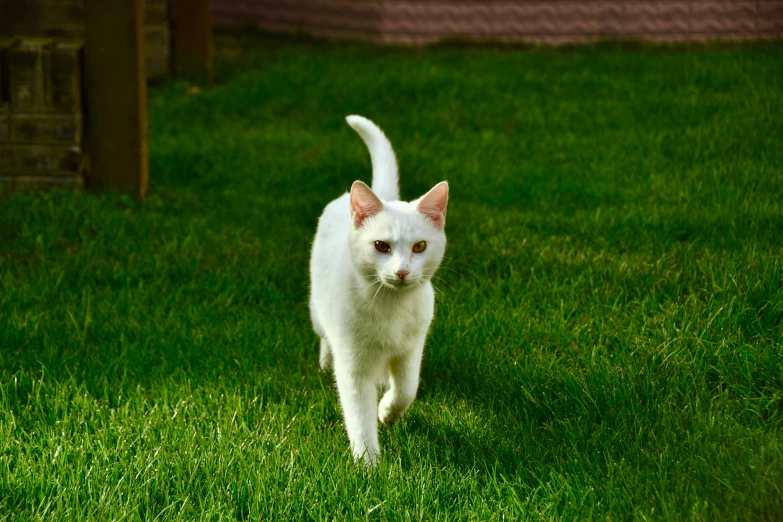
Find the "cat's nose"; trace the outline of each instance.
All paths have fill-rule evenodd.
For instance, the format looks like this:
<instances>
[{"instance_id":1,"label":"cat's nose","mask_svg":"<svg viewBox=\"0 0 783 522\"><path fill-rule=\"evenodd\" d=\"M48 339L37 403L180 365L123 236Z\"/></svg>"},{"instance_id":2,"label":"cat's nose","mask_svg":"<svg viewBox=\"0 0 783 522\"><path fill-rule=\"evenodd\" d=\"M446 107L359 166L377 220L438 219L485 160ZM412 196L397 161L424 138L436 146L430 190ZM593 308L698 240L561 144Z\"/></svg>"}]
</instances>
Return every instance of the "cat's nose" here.
<instances>
[{"instance_id":1,"label":"cat's nose","mask_svg":"<svg viewBox=\"0 0 783 522\"><path fill-rule=\"evenodd\" d=\"M400 280L404 280L406 276L410 273L408 270L400 270L395 272L397 276L398 276Z\"/></svg>"}]
</instances>

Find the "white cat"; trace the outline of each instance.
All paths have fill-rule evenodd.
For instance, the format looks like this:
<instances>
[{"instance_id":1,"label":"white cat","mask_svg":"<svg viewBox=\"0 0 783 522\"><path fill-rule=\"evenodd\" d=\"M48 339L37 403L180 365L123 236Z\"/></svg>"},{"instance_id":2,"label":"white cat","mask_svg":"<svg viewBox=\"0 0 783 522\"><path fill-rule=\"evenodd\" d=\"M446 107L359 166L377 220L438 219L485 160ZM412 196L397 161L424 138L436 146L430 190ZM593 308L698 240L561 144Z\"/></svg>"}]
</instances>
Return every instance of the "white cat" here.
<instances>
[{"instance_id":1,"label":"white cat","mask_svg":"<svg viewBox=\"0 0 783 522\"><path fill-rule=\"evenodd\" d=\"M311 255L311 290L310 307L313 326L320 339L320 363L322 370L333 369L354 460L363 459L366 465L375 465L379 454L377 419L388 426L399 420L415 398L423 349L434 311L434 292L430 280L440 265L446 246L444 229L449 188L447 182L441 182L420 198L411 202L399 201L397 162L390 143L382 131L371 121L360 116L347 116L346 121L360 135L370 152L373 173L372 190L361 181L354 181L350 191L328 204L320 217ZM387 380L388 389L378 404L376 385Z\"/></svg>"}]
</instances>

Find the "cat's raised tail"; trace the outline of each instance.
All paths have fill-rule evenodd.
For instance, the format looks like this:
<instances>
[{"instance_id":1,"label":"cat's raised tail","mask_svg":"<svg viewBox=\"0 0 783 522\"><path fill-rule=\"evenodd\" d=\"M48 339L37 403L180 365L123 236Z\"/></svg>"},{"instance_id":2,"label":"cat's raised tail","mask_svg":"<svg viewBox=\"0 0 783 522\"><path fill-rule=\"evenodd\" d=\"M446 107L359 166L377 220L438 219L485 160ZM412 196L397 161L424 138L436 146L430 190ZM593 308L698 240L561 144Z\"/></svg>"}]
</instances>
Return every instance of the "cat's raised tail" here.
<instances>
[{"instance_id":1,"label":"cat's raised tail","mask_svg":"<svg viewBox=\"0 0 783 522\"><path fill-rule=\"evenodd\" d=\"M398 167L395 155L390 142L381 129L368 119L357 115L350 115L346 117L347 123L357 132L367 146L371 157L372 167L372 191L383 200L390 201L399 201Z\"/></svg>"}]
</instances>

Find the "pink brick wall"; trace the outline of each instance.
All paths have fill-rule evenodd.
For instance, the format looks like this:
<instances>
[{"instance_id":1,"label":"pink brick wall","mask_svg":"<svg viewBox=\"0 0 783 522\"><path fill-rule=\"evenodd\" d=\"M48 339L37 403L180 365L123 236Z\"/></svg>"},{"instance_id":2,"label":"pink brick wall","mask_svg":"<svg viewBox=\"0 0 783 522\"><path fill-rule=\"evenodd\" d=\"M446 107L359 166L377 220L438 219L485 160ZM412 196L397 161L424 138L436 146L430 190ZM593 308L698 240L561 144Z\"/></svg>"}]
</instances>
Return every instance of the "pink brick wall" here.
<instances>
[{"instance_id":1,"label":"pink brick wall","mask_svg":"<svg viewBox=\"0 0 783 522\"><path fill-rule=\"evenodd\" d=\"M373 0L212 0L214 22L218 25L251 24L267 29L305 32L332 37L364 38L383 43L425 44L448 38L465 37L474 39L562 44L603 39L627 39L653 41L687 41L783 38L783 0L523 0L517 1Z\"/></svg>"}]
</instances>

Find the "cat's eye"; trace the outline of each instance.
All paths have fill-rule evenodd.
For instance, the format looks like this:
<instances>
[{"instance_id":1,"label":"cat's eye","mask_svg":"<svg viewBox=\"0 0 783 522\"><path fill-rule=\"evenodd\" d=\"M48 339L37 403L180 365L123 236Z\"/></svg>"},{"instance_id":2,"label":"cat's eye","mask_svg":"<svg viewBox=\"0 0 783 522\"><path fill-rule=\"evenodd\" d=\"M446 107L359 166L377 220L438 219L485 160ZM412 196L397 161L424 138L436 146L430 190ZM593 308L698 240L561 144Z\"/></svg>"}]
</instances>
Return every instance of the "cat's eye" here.
<instances>
[{"instance_id":1,"label":"cat's eye","mask_svg":"<svg viewBox=\"0 0 783 522\"><path fill-rule=\"evenodd\" d=\"M392 250L389 244L383 241L375 241L375 247L378 252L384 253L388 253Z\"/></svg>"},{"instance_id":2,"label":"cat's eye","mask_svg":"<svg viewBox=\"0 0 783 522\"><path fill-rule=\"evenodd\" d=\"M412 249L414 253L419 253L423 252L426 248L426 241L420 241L415 244L414 243L413 249Z\"/></svg>"}]
</instances>

